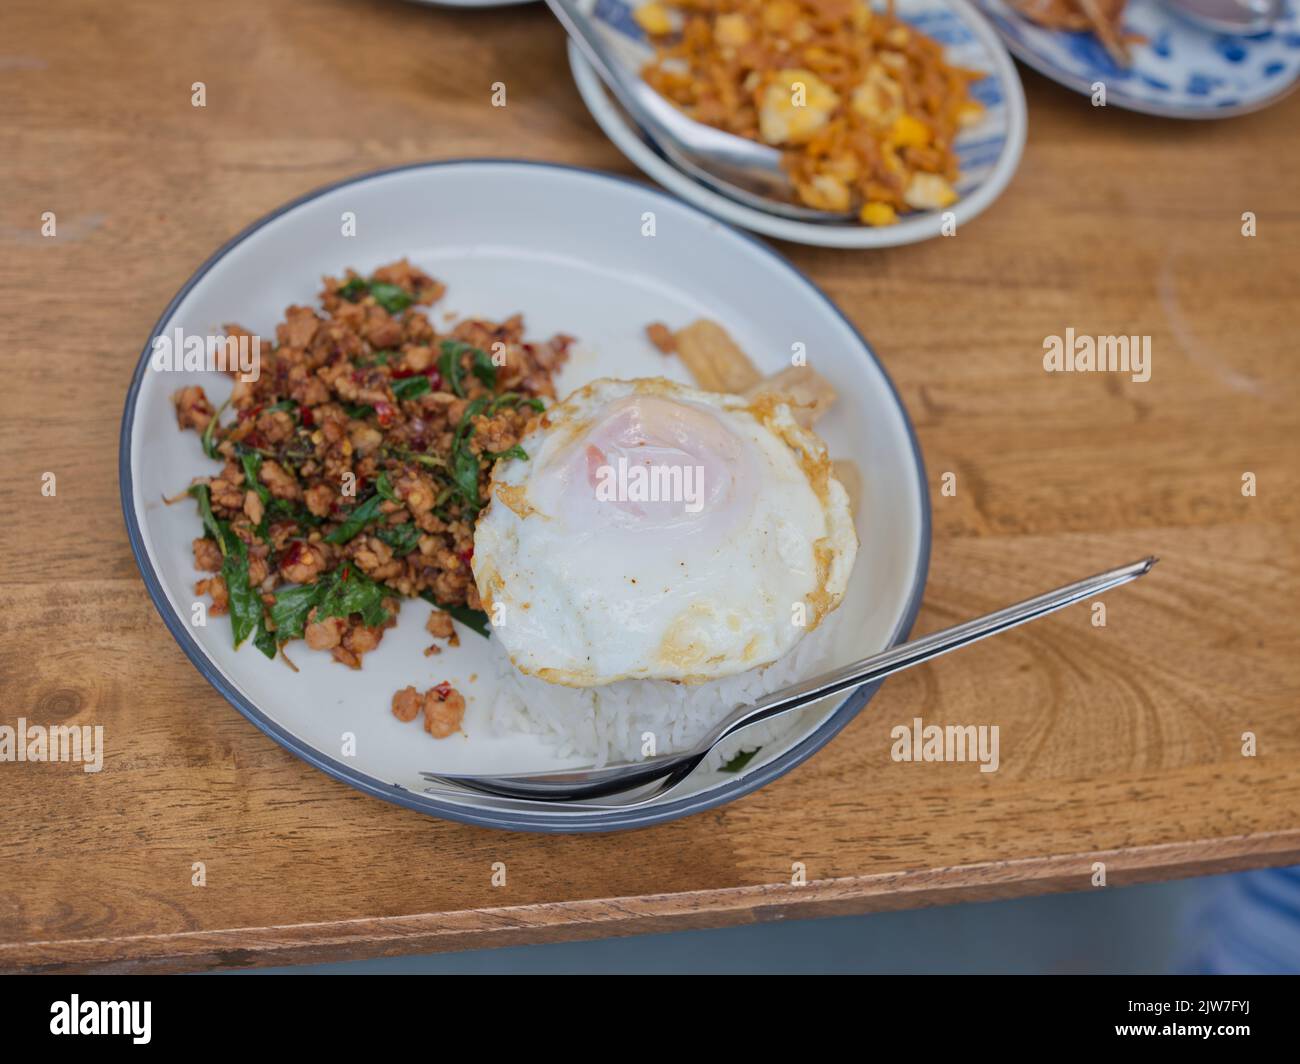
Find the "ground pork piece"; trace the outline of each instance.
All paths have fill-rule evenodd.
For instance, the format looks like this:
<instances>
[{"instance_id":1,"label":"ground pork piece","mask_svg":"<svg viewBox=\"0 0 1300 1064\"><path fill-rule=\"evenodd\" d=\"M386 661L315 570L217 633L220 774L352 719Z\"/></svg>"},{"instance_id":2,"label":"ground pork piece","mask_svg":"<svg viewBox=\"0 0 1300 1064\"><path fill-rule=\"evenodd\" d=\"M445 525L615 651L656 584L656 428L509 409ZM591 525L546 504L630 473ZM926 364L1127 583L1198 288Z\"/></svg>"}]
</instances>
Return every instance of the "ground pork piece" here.
<instances>
[{"instance_id":1,"label":"ground pork piece","mask_svg":"<svg viewBox=\"0 0 1300 1064\"><path fill-rule=\"evenodd\" d=\"M173 397L178 424L181 429L191 428L200 433L204 431L215 412L201 387L191 386L178 391Z\"/></svg>"},{"instance_id":2,"label":"ground pork piece","mask_svg":"<svg viewBox=\"0 0 1300 1064\"><path fill-rule=\"evenodd\" d=\"M220 576L214 576L207 579L197 582L195 586L195 594L209 594L213 601L208 614L217 615L225 613L228 608L228 594L224 579Z\"/></svg>"},{"instance_id":3,"label":"ground pork piece","mask_svg":"<svg viewBox=\"0 0 1300 1064\"><path fill-rule=\"evenodd\" d=\"M673 333L664 323L656 322L646 326L646 334L651 343L664 354L670 354L675 351L676 343Z\"/></svg>"},{"instance_id":4,"label":"ground pork piece","mask_svg":"<svg viewBox=\"0 0 1300 1064\"><path fill-rule=\"evenodd\" d=\"M426 624L426 630L436 638L449 638L455 634L452 618L450 614L435 609L430 615Z\"/></svg>"},{"instance_id":5,"label":"ground pork piece","mask_svg":"<svg viewBox=\"0 0 1300 1064\"><path fill-rule=\"evenodd\" d=\"M253 555L251 551L248 561L249 567L249 576L248 580L249 586L254 587L261 585L266 579L269 574L268 562L264 556Z\"/></svg>"},{"instance_id":6,"label":"ground pork piece","mask_svg":"<svg viewBox=\"0 0 1300 1064\"><path fill-rule=\"evenodd\" d=\"M349 437L354 451L359 455L364 456L369 455L381 446L383 442L383 434L377 429L363 422L353 420L348 427Z\"/></svg>"},{"instance_id":7,"label":"ground pork piece","mask_svg":"<svg viewBox=\"0 0 1300 1064\"><path fill-rule=\"evenodd\" d=\"M410 722L420 713L424 699L413 685L394 693L391 705L393 715L403 722Z\"/></svg>"},{"instance_id":8,"label":"ground pork piece","mask_svg":"<svg viewBox=\"0 0 1300 1064\"><path fill-rule=\"evenodd\" d=\"M281 443L291 438L294 433L294 420L288 412L280 410L263 413L258 418L256 424L257 431L261 433L268 442L272 444Z\"/></svg>"},{"instance_id":9,"label":"ground pork piece","mask_svg":"<svg viewBox=\"0 0 1300 1064\"><path fill-rule=\"evenodd\" d=\"M494 454L506 451L519 442L520 437L516 425L515 411L504 411L500 414L491 418L481 415L473 419L474 435L471 439L471 449L478 453L488 452Z\"/></svg>"},{"instance_id":10,"label":"ground pork piece","mask_svg":"<svg viewBox=\"0 0 1300 1064\"><path fill-rule=\"evenodd\" d=\"M274 497L291 500L301 498L301 489L295 479L276 462L272 460L267 460L262 463L259 472L259 478L270 490Z\"/></svg>"},{"instance_id":11,"label":"ground pork piece","mask_svg":"<svg viewBox=\"0 0 1300 1064\"><path fill-rule=\"evenodd\" d=\"M244 493L242 485L242 474L236 473L229 465L221 476L209 480L210 501L214 510L235 513L243 511Z\"/></svg>"},{"instance_id":12,"label":"ground pork piece","mask_svg":"<svg viewBox=\"0 0 1300 1064\"><path fill-rule=\"evenodd\" d=\"M321 323L313 308L302 306L291 306L287 308L285 322L277 327L277 340L282 345L293 348L306 348L314 338Z\"/></svg>"},{"instance_id":13,"label":"ground pork piece","mask_svg":"<svg viewBox=\"0 0 1300 1064\"><path fill-rule=\"evenodd\" d=\"M219 548L215 541L205 538L197 538L192 542L195 568L201 571L218 572L222 569L223 557Z\"/></svg>"},{"instance_id":14,"label":"ground pork piece","mask_svg":"<svg viewBox=\"0 0 1300 1064\"><path fill-rule=\"evenodd\" d=\"M256 491L250 489L245 492L243 503L243 511L253 524L260 524L264 515L264 504Z\"/></svg>"},{"instance_id":15,"label":"ground pork piece","mask_svg":"<svg viewBox=\"0 0 1300 1064\"><path fill-rule=\"evenodd\" d=\"M401 344L403 336L402 324L389 315L383 308L377 306L371 308L362 331L364 338L377 350L393 349Z\"/></svg>"},{"instance_id":16,"label":"ground pork piece","mask_svg":"<svg viewBox=\"0 0 1300 1064\"><path fill-rule=\"evenodd\" d=\"M342 646L338 646L331 649L331 654L335 660L353 669L360 669L360 659L355 655Z\"/></svg>"},{"instance_id":17,"label":"ground pork piece","mask_svg":"<svg viewBox=\"0 0 1300 1064\"><path fill-rule=\"evenodd\" d=\"M347 629L343 637L343 647L357 655L358 659L364 654L376 648L382 639L383 632L381 628L377 626L373 627L362 625Z\"/></svg>"},{"instance_id":18,"label":"ground pork piece","mask_svg":"<svg viewBox=\"0 0 1300 1064\"><path fill-rule=\"evenodd\" d=\"M313 583L321 572L326 568L327 562L323 551L319 546L298 541L289 547L279 564L280 574L289 582L303 584Z\"/></svg>"},{"instance_id":19,"label":"ground pork piece","mask_svg":"<svg viewBox=\"0 0 1300 1064\"><path fill-rule=\"evenodd\" d=\"M322 483L309 488L305 493L305 499L308 510L315 516L324 517L328 515L335 500L335 490L330 484Z\"/></svg>"},{"instance_id":20,"label":"ground pork piece","mask_svg":"<svg viewBox=\"0 0 1300 1064\"><path fill-rule=\"evenodd\" d=\"M393 578L403 571L403 562L394 559L392 549L377 537L358 537L359 542L352 552L352 556L361 570L374 580L381 583Z\"/></svg>"},{"instance_id":21,"label":"ground pork piece","mask_svg":"<svg viewBox=\"0 0 1300 1064\"><path fill-rule=\"evenodd\" d=\"M434 353L431 347L424 345L416 345L406 349L401 364L403 368L414 373L421 373L434 364Z\"/></svg>"},{"instance_id":22,"label":"ground pork piece","mask_svg":"<svg viewBox=\"0 0 1300 1064\"><path fill-rule=\"evenodd\" d=\"M460 730L466 707L465 699L458 691L445 682L426 692L423 701L423 709L425 721L425 730L436 739L446 738Z\"/></svg>"},{"instance_id":23,"label":"ground pork piece","mask_svg":"<svg viewBox=\"0 0 1300 1064\"><path fill-rule=\"evenodd\" d=\"M322 620L316 620L317 610L312 608L304 633L306 642L311 649L318 650L331 649L340 645L346 625L344 619L339 617L329 617Z\"/></svg>"}]
</instances>

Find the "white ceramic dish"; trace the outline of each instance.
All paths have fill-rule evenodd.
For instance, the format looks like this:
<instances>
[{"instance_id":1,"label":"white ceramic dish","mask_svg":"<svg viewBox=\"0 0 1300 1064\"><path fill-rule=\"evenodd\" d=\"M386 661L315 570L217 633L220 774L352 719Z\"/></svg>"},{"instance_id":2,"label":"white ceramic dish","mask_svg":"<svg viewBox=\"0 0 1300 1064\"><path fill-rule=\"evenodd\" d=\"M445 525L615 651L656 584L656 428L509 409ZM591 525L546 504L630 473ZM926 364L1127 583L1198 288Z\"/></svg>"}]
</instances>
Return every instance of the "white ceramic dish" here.
<instances>
[{"instance_id":1,"label":"white ceramic dish","mask_svg":"<svg viewBox=\"0 0 1300 1064\"><path fill-rule=\"evenodd\" d=\"M1292 3L1284 4L1279 20L1271 31L1250 36L1233 36L1215 33L1193 23L1156 0L1133 0L1125 6L1122 28L1145 39L1131 46L1132 64L1127 68L1118 67L1094 33L1048 30L1024 18L1002 0L976 0L1013 53L1030 68L1090 98L1099 82L1106 86L1106 105L1164 117L1197 120L1226 118L1259 110L1284 98L1300 83L1300 17Z\"/></svg>"},{"instance_id":2,"label":"white ceramic dish","mask_svg":"<svg viewBox=\"0 0 1300 1064\"><path fill-rule=\"evenodd\" d=\"M840 402L819 426L834 456L855 456L865 475L865 492L856 516L862 545L839 631L852 637L836 653L845 662L904 638L919 602L929 554L928 498L924 473L907 415L867 344L818 289L771 250L656 190L620 178L545 164L472 160L425 164L361 176L310 194L251 226L216 253L180 291L150 334L210 333L231 320L268 335L288 303L314 304L320 277L351 266L363 271L404 256L448 284L448 295L434 309L500 318L521 310L533 337L564 331L580 338L575 356L558 383L562 391L599 376L685 375L646 341L642 327L654 319L680 325L702 315L722 321L762 369L779 370L795 342L805 343L811 362L840 388ZM194 505L161 502L216 465L203 456L196 434L178 432L169 396L185 384L201 383L216 400L229 393L229 379L214 373L165 373L150 369L147 343L129 391L123 422L120 477L128 531L150 593L178 643L219 691L256 725L302 758L368 793L440 816L523 830L606 830L652 823L728 801L789 769L829 739L866 702L867 691L807 709L786 740L765 749L738 775L701 769L675 800L625 813L557 810L506 814L473 798L448 802L425 794L421 771L489 772L562 766L539 740L527 736L493 737L478 712L491 671L486 641L462 629L462 647L426 659L425 603L404 602L398 625L355 672L297 644L297 674L248 645L233 651L227 617L214 617L205 628L190 625L195 579L190 543L201 529ZM389 712L391 693L411 682L422 688L449 679L470 698L464 734L437 742ZM356 236L339 235L344 211L356 215ZM656 236L642 236L647 212L654 215ZM354 756L343 754L347 733L357 737Z\"/></svg>"},{"instance_id":3,"label":"white ceramic dish","mask_svg":"<svg viewBox=\"0 0 1300 1064\"><path fill-rule=\"evenodd\" d=\"M945 45L952 62L967 68L987 71L989 75L971 88L974 95L986 108L985 120L964 132L956 142L963 173L957 187L962 197L951 209L958 229L984 211L1007 187L1019 163L1026 138L1027 113L1022 83L1006 48L985 19L966 0L898 0L899 16ZM875 228L853 223L825 224L792 220L741 204L689 177L662 156L608 94L593 68L570 42L569 59L577 88L597 124L632 163L670 191L724 220L765 235L802 244L844 248L876 248L902 245L941 236L944 212L930 211L910 215L895 225ZM651 52L631 12L638 5L620 0L579 0L597 19L620 60L635 76Z\"/></svg>"}]
</instances>

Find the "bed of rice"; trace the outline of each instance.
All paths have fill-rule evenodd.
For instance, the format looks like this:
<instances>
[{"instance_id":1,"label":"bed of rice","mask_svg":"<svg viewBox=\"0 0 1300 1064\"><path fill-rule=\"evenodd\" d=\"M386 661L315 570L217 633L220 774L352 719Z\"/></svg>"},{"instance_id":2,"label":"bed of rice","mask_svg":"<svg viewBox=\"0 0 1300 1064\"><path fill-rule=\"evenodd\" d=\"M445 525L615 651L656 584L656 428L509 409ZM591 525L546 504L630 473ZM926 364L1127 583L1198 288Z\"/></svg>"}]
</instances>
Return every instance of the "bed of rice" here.
<instances>
[{"instance_id":1,"label":"bed of rice","mask_svg":"<svg viewBox=\"0 0 1300 1064\"><path fill-rule=\"evenodd\" d=\"M834 629L838 614L832 614L782 658L768 666L704 684L686 685L654 680L627 680L597 688L578 689L549 684L518 672L496 640L497 685L488 713L489 725L497 735L534 734L554 749L557 756L590 759L596 764L642 759L645 733L653 733L656 753L665 754L690 747L736 706L833 667ZM770 744L797 725L800 711L752 726L713 749L710 762L716 768L740 753Z\"/></svg>"}]
</instances>

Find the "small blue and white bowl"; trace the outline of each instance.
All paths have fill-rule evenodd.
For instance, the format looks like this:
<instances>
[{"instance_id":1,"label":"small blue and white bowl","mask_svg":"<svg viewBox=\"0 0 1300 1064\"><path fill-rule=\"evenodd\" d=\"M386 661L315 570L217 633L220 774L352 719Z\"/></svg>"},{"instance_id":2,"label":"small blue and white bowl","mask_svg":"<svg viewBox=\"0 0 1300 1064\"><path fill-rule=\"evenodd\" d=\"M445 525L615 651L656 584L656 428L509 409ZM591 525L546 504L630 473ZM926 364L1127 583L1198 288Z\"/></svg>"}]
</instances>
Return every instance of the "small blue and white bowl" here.
<instances>
[{"instance_id":1,"label":"small blue and white bowl","mask_svg":"<svg viewBox=\"0 0 1300 1064\"><path fill-rule=\"evenodd\" d=\"M1019 164L1026 136L1027 120L1023 89L1013 61L989 23L965 0L896 0L900 18L944 45L951 64L988 73L972 86L972 94L985 108L984 120L962 132L956 143L962 173L956 187L961 198L949 209L958 228L988 207L1006 187ZM942 235L945 212L936 210L907 215L895 225L873 228L853 222L822 223L793 220L742 204L686 175L661 154L609 96L595 71L571 43L568 56L579 91L596 122L630 161L670 192L726 221L764 235L809 245L849 248L898 246ZM595 16L620 61L636 75L654 52L631 13L643 0L579 0Z\"/></svg>"},{"instance_id":2,"label":"small blue and white bowl","mask_svg":"<svg viewBox=\"0 0 1300 1064\"><path fill-rule=\"evenodd\" d=\"M1105 86L1105 105L1179 119L1217 119L1254 111L1273 104L1295 88L1300 75L1300 23L1292 0L1284 2L1281 16L1271 31L1249 37L1219 34L1198 26L1155 0L1130 0L1123 15L1122 27L1147 39L1131 46L1132 64L1127 70L1117 65L1093 33L1044 29L1019 14L1003 0L976 0L1016 57L1045 76L1090 97L1099 81Z\"/></svg>"}]
</instances>

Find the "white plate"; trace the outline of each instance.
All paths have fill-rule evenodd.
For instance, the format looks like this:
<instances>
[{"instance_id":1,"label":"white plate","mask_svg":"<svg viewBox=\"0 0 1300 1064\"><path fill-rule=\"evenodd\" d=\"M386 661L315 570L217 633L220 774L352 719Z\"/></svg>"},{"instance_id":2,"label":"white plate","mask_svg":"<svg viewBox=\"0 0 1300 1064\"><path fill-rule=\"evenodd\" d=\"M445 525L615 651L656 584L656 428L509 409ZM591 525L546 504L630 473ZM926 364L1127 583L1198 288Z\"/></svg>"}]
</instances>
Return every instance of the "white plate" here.
<instances>
[{"instance_id":1,"label":"white plate","mask_svg":"<svg viewBox=\"0 0 1300 1064\"><path fill-rule=\"evenodd\" d=\"M958 229L985 210L1004 191L1019 163L1026 138L1027 114L1023 89L1012 59L987 21L964 0L898 0L897 11L904 20L945 45L949 60L962 67L989 72L987 77L972 86L972 93L986 108L985 120L963 132L956 143L963 170L957 188L962 197L950 208ZM844 248L877 248L913 243L941 235L944 211L928 211L909 215L895 225L875 228L852 223L824 224L786 219L742 204L696 181L665 159L607 93L594 69L570 42L569 60L577 88L596 122L630 161L667 189L724 220L765 235L804 244ZM594 13L620 61L635 75L652 53L631 13L638 4L617 0L578 0L585 9Z\"/></svg>"},{"instance_id":2,"label":"white plate","mask_svg":"<svg viewBox=\"0 0 1300 1064\"><path fill-rule=\"evenodd\" d=\"M836 456L856 456L867 483L857 518L862 545L839 629L853 637L836 654L845 662L882 648L906 634L919 602L929 551L927 484L910 425L889 380L860 336L818 289L773 251L664 194L626 179L545 164L470 160L424 164L365 175L308 195L256 223L217 252L179 292L151 334L210 333L233 321L268 336L289 303L314 304L321 276L354 267L363 272L404 256L448 285L448 295L433 310L500 318L523 311L530 337L565 331L579 338L578 352L558 383L562 391L599 376L684 375L677 362L658 353L643 335L644 324L657 319L680 325L702 315L722 321L763 370L779 369L795 341L805 343L811 363L836 384L842 399L819 426ZM298 675L249 646L233 651L228 618L215 616L205 628L190 625L195 579L190 543L201 529L193 504L163 505L199 474L215 471L194 433L178 431L169 397L179 387L198 382L218 401L229 392L229 379L214 373L162 373L150 368L147 343L127 397L119 472L128 531L150 593L177 641L207 678L248 718L297 755L369 793L437 815L520 830L607 830L669 819L734 798L787 770L830 738L864 703L868 693L808 708L786 739L765 749L739 775L699 770L678 799L626 813L574 812L504 813L477 799L446 801L424 794L423 772L493 772L562 766L545 745L530 736L494 737L480 718L491 669L486 641L462 629L462 647L426 659L425 603L404 602L398 624L355 672L297 644ZM408 683L423 688L448 679L470 699L464 734L438 741L391 716L390 695ZM344 212L355 214L356 236L339 235ZM656 236L641 236L647 211L655 216ZM346 732L356 736L355 756L342 753Z\"/></svg>"},{"instance_id":3,"label":"white plate","mask_svg":"<svg viewBox=\"0 0 1300 1064\"><path fill-rule=\"evenodd\" d=\"M1291 1L1285 4L1273 31L1248 37L1213 33L1183 18L1156 0L1130 0L1123 14L1123 28L1147 39L1131 46L1132 66L1119 68L1094 34L1046 29L1021 16L1002 0L977 0L1016 57L1044 75L1084 95L1092 96L1099 81L1106 86L1106 106L1180 119L1218 119L1255 111L1277 102L1295 88L1300 75L1300 19Z\"/></svg>"}]
</instances>

